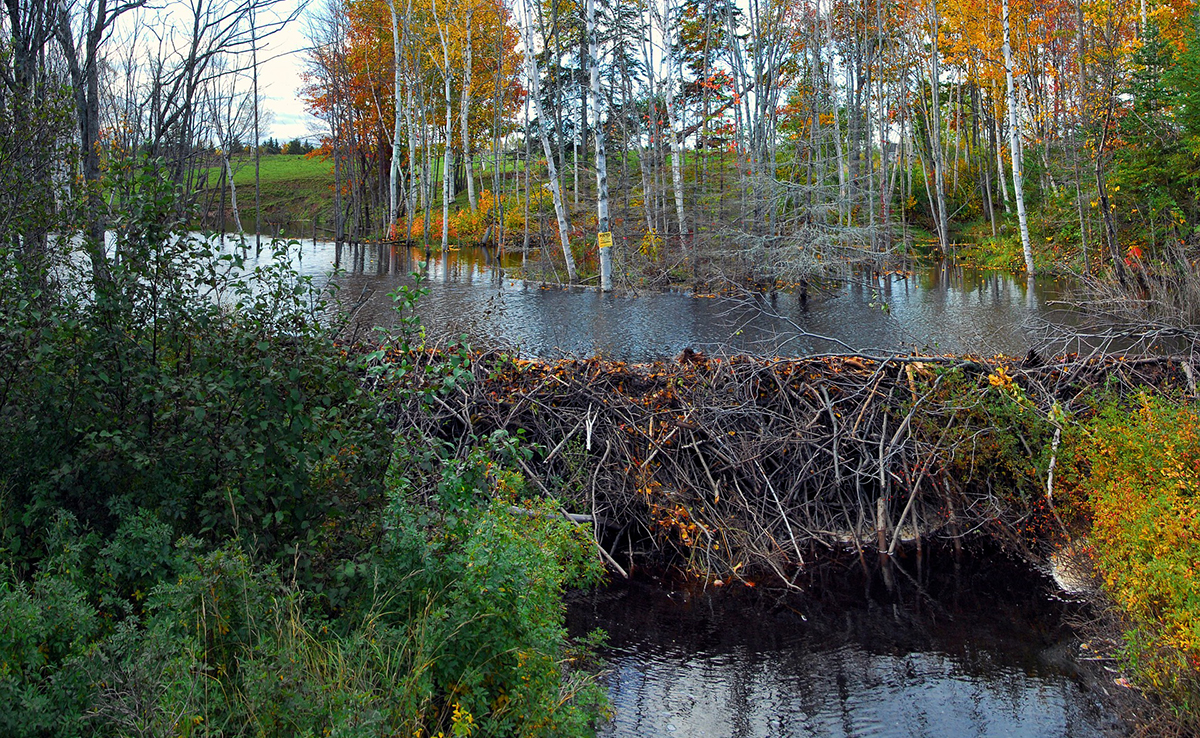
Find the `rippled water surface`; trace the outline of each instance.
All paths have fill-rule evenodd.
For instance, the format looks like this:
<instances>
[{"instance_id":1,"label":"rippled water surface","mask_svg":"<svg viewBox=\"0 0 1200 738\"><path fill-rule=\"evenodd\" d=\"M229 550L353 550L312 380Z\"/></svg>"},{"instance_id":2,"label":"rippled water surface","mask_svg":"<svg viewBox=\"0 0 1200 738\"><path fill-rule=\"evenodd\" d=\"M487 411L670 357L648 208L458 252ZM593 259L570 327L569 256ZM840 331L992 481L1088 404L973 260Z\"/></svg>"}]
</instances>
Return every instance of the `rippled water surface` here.
<instances>
[{"instance_id":1,"label":"rippled water surface","mask_svg":"<svg viewBox=\"0 0 1200 738\"><path fill-rule=\"evenodd\" d=\"M1030 326L1031 320L1070 324L1074 315L1055 309L1052 303L1061 296L1061 285L1049 278L1030 284L1007 273L934 266L909 274L869 275L802 303L794 295L780 294L773 299L697 297L682 293L628 290L605 295L590 289L549 288L515 279L484 249L468 248L436 255L423 269L430 292L421 302L420 312L428 330L519 346L528 356L603 355L609 358L638 361L673 356L687 346L708 351L755 352L793 356L819 352L926 352L1024 355L1039 337ZM294 251L293 258L304 273L322 278L338 263L346 272L337 278L343 302L358 305L355 319L364 330L396 321L388 293L411 281L407 275L421 266L423 255L417 250L368 247L359 257L347 246L337 260L333 244L308 242ZM519 254L504 259L509 267L520 264Z\"/></svg>"},{"instance_id":2,"label":"rippled water surface","mask_svg":"<svg viewBox=\"0 0 1200 738\"><path fill-rule=\"evenodd\" d=\"M571 606L570 624L577 634L599 626L611 635L605 654L611 671L605 678L616 715L600 734L607 736L859 736L864 737L1023 736L1050 738L1122 735L1122 728L1076 673L1073 655L1076 641L1062 619L1072 606L1055 600L1047 583L1008 562L976 562L960 567L957 577L947 555L925 561L925 573L919 575L912 558L891 573L892 587L887 589L877 569L869 580L858 569L830 566L798 595L758 591L737 583L719 589L692 583L641 580L578 596ZM944 568L937 576L926 573L932 564Z\"/></svg>"}]
</instances>

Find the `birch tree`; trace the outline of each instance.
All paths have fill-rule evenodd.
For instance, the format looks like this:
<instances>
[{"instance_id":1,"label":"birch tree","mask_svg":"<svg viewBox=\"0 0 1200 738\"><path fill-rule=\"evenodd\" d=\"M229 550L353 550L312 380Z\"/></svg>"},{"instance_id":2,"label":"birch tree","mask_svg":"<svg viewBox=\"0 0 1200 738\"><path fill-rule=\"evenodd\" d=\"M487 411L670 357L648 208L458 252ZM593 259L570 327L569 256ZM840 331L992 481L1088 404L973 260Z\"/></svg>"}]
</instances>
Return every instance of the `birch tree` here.
<instances>
[{"instance_id":1,"label":"birch tree","mask_svg":"<svg viewBox=\"0 0 1200 738\"><path fill-rule=\"evenodd\" d=\"M609 199L607 175L606 138L604 122L601 116L600 98L599 48L595 15L595 0L587 0L586 5L587 20L589 83L590 108L595 119L592 128L595 141L595 148L597 191L596 198L597 204L598 233L610 233L609 214ZM600 243L599 254L601 277L601 290L607 292L612 290L612 259L610 243Z\"/></svg>"},{"instance_id":2,"label":"birch tree","mask_svg":"<svg viewBox=\"0 0 1200 738\"><path fill-rule=\"evenodd\" d=\"M462 144L463 162L465 171L469 206L473 213L477 208L477 199L473 173L473 160L470 139L469 112L472 94L472 80L473 50L472 46L474 14L475 13L474 0L465 0L467 5L463 17L464 48L463 77L460 95L460 127Z\"/></svg>"},{"instance_id":3,"label":"birch tree","mask_svg":"<svg viewBox=\"0 0 1200 738\"><path fill-rule=\"evenodd\" d=\"M1006 77L1006 91L1009 126L1010 152L1013 176L1013 187L1026 270L1031 277L1035 273L1024 198L1024 183L1020 147L1020 131L1018 123L1016 95L1014 91L1013 63L1010 36L1009 0L1002 0L1003 51Z\"/></svg>"},{"instance_id":4,"label":"birch tree","mask_svg":"<svg viewBox=\"0 0 1200 738\"><path fill-rule=\"evenodd\" d=\"M551 193L558 224L560 242L564 256L569 282L576 282L576 267L569 241L570 225L561 193L554 153L549 140L546 128L547 119L541 102L540 73L536 59L534 42L532 31L532 13L527 0L525 4L526 18L522 26L526 50L525 56L529 89L529 96L538 120L538 133L547 162L548 174L547 185Z\"/></svg>"},{"instance_id":5,"label":"birch tree","mask_svg":"<svg viewBox=\"0 0 1200 738\"><path fill-rule=\"evenodd\" d=\"M403 98L405 85L403 78L404 58L401 41L401 22L396 5L396 0L386 0L390 11L394 66L394 82L393 86L395 107L391 147L391 163L389 169L389 222L395 222L399 216L402 143L401 143L403 115L400 109L400 103ZM411 0L403 24L406 31L411 14Z\"/></svg>"},{"instance_id":6,"label":"birch tree","mask_svg":"<svg viewBox=\"0 0 1200 738\"><path fill-rule=\"evenodd\" d=\"M451 199L451 180L452 112L451 91L452 69L450 63L449 45L447 37L449 30L450 19L448 11L444 24L438 13L436 0L431 0L432 15L437 27L437 31L443 54L443 62L441 68L444 84L445 116L442 191L442 229L441 246L444 251L449 246L449 207Z\"/></svg>"}]
</instances>

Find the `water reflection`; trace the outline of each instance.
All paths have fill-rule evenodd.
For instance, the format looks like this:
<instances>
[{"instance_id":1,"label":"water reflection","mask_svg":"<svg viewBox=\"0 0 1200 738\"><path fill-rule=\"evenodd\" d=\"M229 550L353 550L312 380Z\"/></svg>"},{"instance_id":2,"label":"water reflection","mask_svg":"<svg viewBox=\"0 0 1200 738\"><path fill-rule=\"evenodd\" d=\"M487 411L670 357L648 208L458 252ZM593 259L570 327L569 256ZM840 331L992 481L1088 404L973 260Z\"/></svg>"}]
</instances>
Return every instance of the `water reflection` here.
<instances>
[{"instance_id":1,"label":"water reflection","mask_svg":"<svg viewBox=\"0 0 1200 738\"><path fill-rule=\"evenodd\" d=\"M738 585L720 590L650 581L618 584L581 597L570 606L570 625L577 634L602 626L611 636L605 655L611 670L606 680L616 717L600 731L602 736L735 736L742 738L773 736L1034 736L1053 738L1112 735L1121 729L1095 695L1080 685L1070 661L1071 634L1061 626L1063 604L1049 600L1041 583L1011 566L988 564L987 568L921 584L899 577L891 592L864 581L856 570L842 569L809 586L809 594L783 596L753 592Z\"/></svg>"},{"instance_id":2,"label":"water reflection","mask_svg":"<svg viewBox=\"0 0 1200 738\"><path fill-rule=\"evenodd\" d=\"M1061 286L1050 278L1029 283L1005 273L946 266L923 267L911 274L868 274L806 304L790 293L739 299L632 290L606 295L587 289L548 288L509 277L505 268L521 263L519 253L500 258L483 248L465 248L433 254L422 270L431 291L419 307L427 330L452 334L467 333L474 340L520 346L528 356L599 355L622 360L647 360L672 356L687 346L712 352L756 352L793 356L824 352L925 352L1023 355L1038 339L1028 324L1034 318L1069 324L1074 319L1071 313L1056 313L1046 305L1062 296ZM295 262L304 274L323 277L337 265L346 271L337 277L344 303L358 305L354 319L362 329L395 323L389 292L411 281L407 275L422 266L424 254L420 249L345 246L339 254L330 243L306 241L296 251Z\"/></svg>"}]
</instances>

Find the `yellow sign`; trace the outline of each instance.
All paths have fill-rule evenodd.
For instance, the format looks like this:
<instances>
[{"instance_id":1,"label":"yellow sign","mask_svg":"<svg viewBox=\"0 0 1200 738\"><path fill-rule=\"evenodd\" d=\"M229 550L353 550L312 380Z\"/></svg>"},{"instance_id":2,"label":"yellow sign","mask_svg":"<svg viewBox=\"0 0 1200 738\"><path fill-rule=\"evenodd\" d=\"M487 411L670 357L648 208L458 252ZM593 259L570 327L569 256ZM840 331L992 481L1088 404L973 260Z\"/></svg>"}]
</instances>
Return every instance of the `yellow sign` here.
<instances>
[{"instance_id":1,"label":"yellow sign","mask_svg":"<svg viewBox=\"0 0 1200 738\"><path fill-rule=\"evenodd\" d=\"M607 231L598 233L598 246L602 249L612 247L612 233Z\"/></svg>"}]
</instances>

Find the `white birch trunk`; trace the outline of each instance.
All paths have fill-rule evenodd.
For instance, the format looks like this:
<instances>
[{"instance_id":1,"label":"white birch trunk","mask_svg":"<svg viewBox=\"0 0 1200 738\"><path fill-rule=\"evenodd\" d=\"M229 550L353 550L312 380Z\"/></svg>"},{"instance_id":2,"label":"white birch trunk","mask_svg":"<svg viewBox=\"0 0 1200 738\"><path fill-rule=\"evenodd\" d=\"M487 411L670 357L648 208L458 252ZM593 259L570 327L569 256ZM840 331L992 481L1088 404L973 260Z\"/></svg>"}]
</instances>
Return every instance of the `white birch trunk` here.
<instances>
[{"instance_id":1,"label":"white birch trunk","mask_svg":"<svg viewBox=\"0 0 1200 738\"><path fill-rule=\"evenodd\" d=\"M600 97L599 57L595 16L595 0L586 0L586 18L589 49L588 60L590 72L589 103L594 119L593 130L595 140L596 162L598 232L609 232L609 200L607 176L605 133L599 107ZM611 246L599 246L599 255L601 278L601 291L606 292L613 290Z\"/></svg>"},{"instance_id":2,"label":"white birch trunk","mask_svg":"<svg viewBox=\"0 0 1200 738\"><path fill-rule=\"evenodd\" d=\"M452 113L448 54L446 60L445 98L445 145L443 157L442 217L442 237L441 242L444 251L448 246L449 214L450 202L452 198L451 189L451 176Z\"/></svg>"},{"instance_id":3,"label":"white birch trunk","mask_svg":"<svg viewBox=\"0 0 1200 738\"><path fill-rule=\"evenodd\" d=\"M687 255L688 247L688 234L686 223L682 175L682 149L677 133L679 127L677 112L674 102L674 89L676 80L680 78L676 65L676 56L669 43L666 69L668 74L665 84L665 90L668 121L668 139L672 154L672 175L681 249ZM670 0L667 0L667 11L662 21L664 37L668 34L667 21L673 16Z\"/></svg>"},{"instance_id":4,"label":"white birch trunk","mask_svg":"<svg viewBox=\"0 0 1200 738\"><path fill-rule=\"evenodd\" d=\"M1012 163L1014 192L1021 238L1027 274L1032 277L1035 273L1023 193L1023 179L1016 100L1014 89L1013 67L1010 41L1009 0L1003 0L1002 15L1003 41L1003 51L1005 63L1008 113L1010 132L1010 151Z\"/></svg>"},{"instance_id":5,"label":"white birch trunk","mask_svg":"<svg viewBox=\"0 0 1200 738\"><path fill-rule=\"evenodd\" d=\"M420 180L416 147L418 135L416 130L413 113L414 106L412 86L410 83L406 88L406 107L404 115L408 132L409 176L406 192L406 214L407 232L406 237L408 241L412 241L412 230L418 192L418 184Z\"/></svg>"},{"instance_id":6,"label":"white birch trunk","mask_svg":"<svg viewBox=\"0 0 1200 738\"><path fill-rule=\"evenodd\" d=\"M231 196L231 206L236 230L240 234L244 232L240 218L240 214L238 205L236 187L234 181L234 173L231 166L231 162L226 148L223 158L226 172L228 178ZM224 229L224 223L220 228Z\"/></svg>"},{"instance_id":7,"label":"white birch trunk","mask_svg":"<svg viewBox=\"0 0 1200 738\"><path fill-rule=\"evenodd\" d=\"M1009 191L1002 153L1002 146L1000 142L1004 139L1000 118L997 114L995 118L996 137L997 145L995 149L998 176L1003 204L1006 211L1010 206L1010 200Z\"/></svg>"},{"instance_id":8,"label":"white birch trunk","mask_svg":"<svg viewBox=\"0 0 1200 738\"><path fill-rule=\"evenodd\" d=\"M468 7L466 15L466 33L464 55L464 75L462 87L460 107L460 124L469 206L473 213L477 208L477 198L473 174L473 160L469 139L469 107L471 99L472 69L472 35L473 7Z\"/></svg>"},{"instance_id":9,"label":"white birch trunk","mask_svg":"<svg viewBox=\"0 0 1200 738\"><path fill-rule=\"evenodd\" d=\"M442 192L442 228L441 247L444 251L448 248L449 208L451 197L451 169L452 117L451 86L452 72L450 64L447 36L449 21L447 16L445 25L439 17L435 0L432 4L433 14L443 52L443 64L442 68L445 111L444 150L442 160L443 165Z\"/></svg>"},{"instance_id":10,"label":"white birch trunk","mask_svg":"<svg viewBox=\"0 0 1200 738\"><path fill-rule=\"evenodd\" d=\"M534 53L532 30L528 21L531 15L526 4L527 21L522 27L526 48L526 63L529 86L529 95L539 122L539 135L547 161L548 173L548 185L550 189L558 223L560 241L566 266L569 282L576 282L576 266L570 246L569 235L570 227L563 200L558 178L558 173L554 153L545 130L545 118L540 96L540 74Z\"/></svg>"},{"instance_id":11,"label":"white birch trunk","mask_svg":"<svg viewBox=\"0 0 1200 738\"><path fill-rule=\"evenodd\" d=\"M389 222L394 224L398 217L400 204L401 150L402 118L399 108L402 89L400 26L395 0L388 0L391 18L394 64L394 94L395 108L389 186Z\"/></svg>"},{"instance_id":12,"label":"white birch trunk","mask_svg":"<svg viewBox=\"0 0 1200 738\"><path fill-rule=\"evenodd\" d=\"M931 138L937 208L938 234L941 251L945 255L949 255L949 240L944 181L943 155L941 139L940 82L940 65L938 43L938 36L940 24L935 2L933 8L933 21L931 30L932 40L932 76L931 80L932 102L932 115Z\"/></svg>"}]
</instances>

